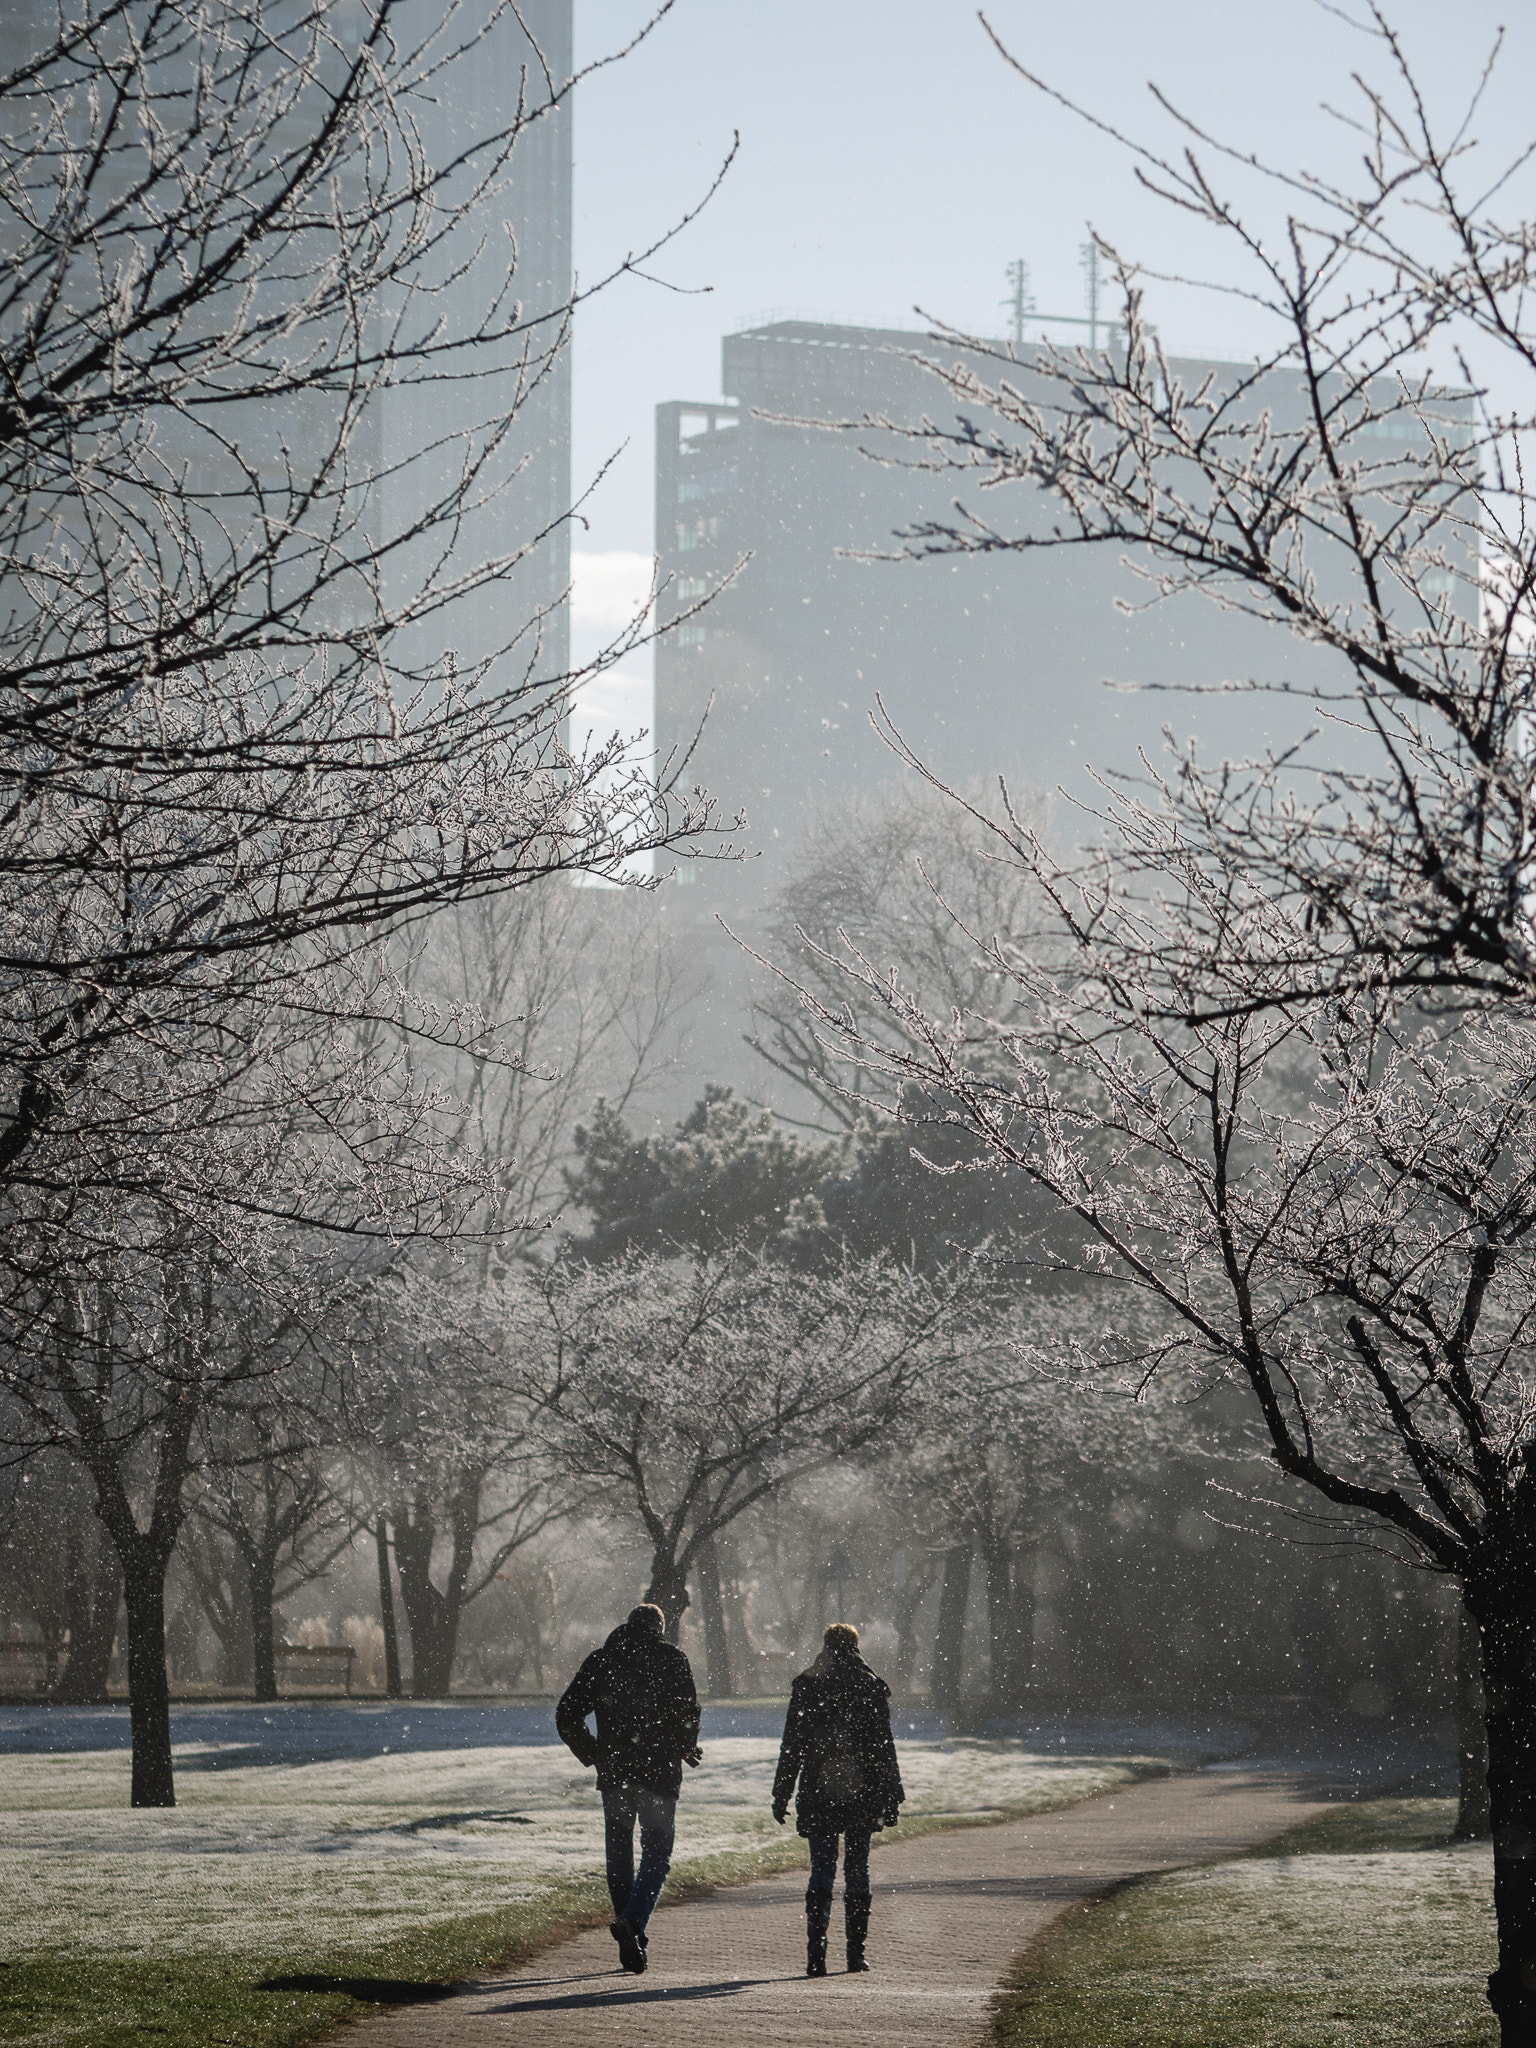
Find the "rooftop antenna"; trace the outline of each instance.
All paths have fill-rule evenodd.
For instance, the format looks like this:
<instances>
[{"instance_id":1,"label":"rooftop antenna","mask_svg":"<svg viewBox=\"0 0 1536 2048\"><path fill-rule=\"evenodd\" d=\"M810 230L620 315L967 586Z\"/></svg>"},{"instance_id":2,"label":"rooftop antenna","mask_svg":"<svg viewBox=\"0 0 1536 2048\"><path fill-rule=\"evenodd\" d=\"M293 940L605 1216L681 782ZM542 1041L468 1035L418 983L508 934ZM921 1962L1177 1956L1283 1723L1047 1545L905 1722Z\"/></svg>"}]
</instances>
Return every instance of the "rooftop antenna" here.
<instances>
[{"instance_id":1,"label":"rooftop antenna","mask_svg":"<svg viewBox=\"0 0 1536 2048\"><path fill-rule=\"evenodd\" d=\"M1095 239L1081 245L1080 253L1084 270L1090 350L1097 351L1098 345L1100 275L1099 270L1099 248Z\"/></svg>"},{"instance_id":2,"label":"rooftop antenna","mask_svg":"<svg viewBox=\"0 0 1536 2048\"><path fill-rule=\"evenodd\" d=\"M1011 289L1009 297L1001 303L1012 312L1012 340L1015 348L1023 347L1025 322L1035 312L1035 303L1030 288L1030 273L1028 263L1021 257L1006 265L1006 276Z\"/></svg>"}]
</instances>

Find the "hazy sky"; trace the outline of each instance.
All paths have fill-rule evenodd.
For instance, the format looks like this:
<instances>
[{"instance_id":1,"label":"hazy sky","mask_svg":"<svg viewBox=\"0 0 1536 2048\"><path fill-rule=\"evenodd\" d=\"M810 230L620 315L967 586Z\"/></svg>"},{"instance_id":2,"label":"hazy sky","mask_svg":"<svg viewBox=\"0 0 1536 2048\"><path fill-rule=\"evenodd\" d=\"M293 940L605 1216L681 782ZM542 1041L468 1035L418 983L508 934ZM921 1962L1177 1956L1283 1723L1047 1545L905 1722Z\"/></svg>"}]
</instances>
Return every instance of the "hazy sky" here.
<instances>
[{"instance_id":1,"label":"hazy sky","mask_svg":"<svg viewBox=\"0 0 1536 2048\"><path fill-rule=\"evenodd\" d=\"M1202 236L1136 186L1125 154L1040 96L1001 62L967 0L678 0L646 46L582 88L576 111L576 264L590 278L698 198L739 129L741 152L720 194L656 266L669 283L709 293L690 298L628 280L580 315L575 351L575 474L588 477L621 442L629 446L593 506L590 548L648 551L652 544L651 449L656 402L719 395L719 336L746 317L772 308L909 324L914 303L955 323L1002 331L1006 262L1026 256L1042 310L1079 312L1085 222L1144 259L1209 273L1214 255ZM1165 146L1178 138L1146 90L1152 78L1231 140L1291 163L1358 161L1359 145L1318 109L1323 100L1348 109L1352 67L1383 68L1363 37L1313 0L993 0L988 18L1027 63L1114 123ZM1399 0L1393 11L1440 109L1460 108L1503 15L1516 23L1480 129L1491 145L1531 134L1536 8L1482 0ZM1148 311L1172 346L1193 353L1242 353L1257 337L1240 304L1152 285ZM632 0L575 0L579 58L619 45L650 12Z\"/></svg>"},{"instance_id":2,"label":"hazy sky","mask_svg":"<svg viewBox=\"0 0 1536 2048\"><path fill-rule=\"evenodd\" d=\"M709 209L656 263L657 274L694 297L627 279L580 313L575 344L575 474L579 483L624 448L592 502L578 570L578 610L588 630L641 571L653 545L652 412L658 400L718 396L721 334L770 309L911 325L914 304L957 324L1003 332L1007 261L1026 257L1041 310L1080 312L1085 223L1156 267L1223 277L1226 257L1203 232L1137 186L1126 153L1026 85L994 52L968 0L679 0L642 49L582 87L576 110L576 265L590 279L698 200L739 129L739 158ZM1360 32L1312 0L993 0L988 18L1025 63L1110 122L1167 151L1180 137L1146 90L1155 79L1199 122L1290 167L1358 165L1360 144L1320 107L1355 108L1352 68L1384 76L1384 60ZM1438 112L1459 118L1504 14L1515 23L1478 128L1489 156L1535 132L1536 7L1491 0L1400 0L1392 12ZM1235 298L1150 284L1147 312L1177 352L1239 356L1260 344L1255 316ZM575 0L579 59L622 45L651 11L633 0ZM1253 201L1274 215L1273 189Z\"/></svg>"}]
</instances>

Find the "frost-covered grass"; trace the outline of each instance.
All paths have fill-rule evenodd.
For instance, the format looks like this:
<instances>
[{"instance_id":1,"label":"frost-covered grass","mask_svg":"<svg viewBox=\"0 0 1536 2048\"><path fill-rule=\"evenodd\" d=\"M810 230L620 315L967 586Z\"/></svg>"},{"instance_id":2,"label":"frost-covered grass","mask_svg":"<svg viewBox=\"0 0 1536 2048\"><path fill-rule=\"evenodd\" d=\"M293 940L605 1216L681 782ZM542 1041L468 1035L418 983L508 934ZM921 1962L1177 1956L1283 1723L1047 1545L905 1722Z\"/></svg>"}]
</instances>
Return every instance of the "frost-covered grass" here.
<instances>
[{"instance_id":1,"label":"frost-covered grass","mask_svg":"<svg viewBox=\"0 0 1536 2048\"><path fill-rule=\"evenodd\" d=\"M1123 2040L1145 2048L1362 2048L1491 2048L1498 2031L1483 1994L1495 1957L1490 1848L1448 1843L1455 1807L1448 1799L1398 1799L1367 1802L1296 1831L1273 1853L1132 1884L1099 1904L1069 1915L1024 1959L1017 1993L998 2019L999 2048L1067 2048Z\"/></svg>"},{"instance_id":2,"label":"frost-covered grass","mask_svg":"<svg viewBox=\"0 0 1536 2048\"><path fill-rule=\"evenodd\" d=\"M7 1755L0 1767L0 1963L0 2041L120 2048L152 2039L162 2048L203 2048L212 2040L281 2048L313 2038L368 1997L419 1995L432 1983L493 1960L525 1955L557 1929L608 1912L602 1877L602 1814L593 1779L561 1747L538 1744L263 1760L237 1742L179 1747L177 1808L134 1812L128 1805L129 1759L124 1749ZM962 1738L899 1744L915 1826L952 1825L1062 1804L1160 1767L1153 1759L1039 1755L1017 1741ZM733 1880L805 1861L805 1847L768 1812L777 1743L756 1735L707 1740L703 1767L685 1778L671 1886Z\"/></svg>"},{"instance_id":3,"label":"frost-covered grass","mask_svg":"<svg viewBox=\"0 0 1536 2048\"><path fill-rule=\"evenodd\" d=\"M519 1746L293 1764L181 1769L176 1809L135 1811L127 1807L128 1763L124 1752L7 1758L1 1795L0 1890L8 1901L4 1937L7 1955L239 1954L355 1945L497 1909L558 1883L602 1875L601 1810L592 1779L562 1748ZM1035 1810L1125 1782L1140 1766L1121 1759L1043 1758L1010 1741L957 1740L900 1745L910 1815L960 1817ZM763 1738L732 1738L709 1743L703 1767L688 1776L679 1810L676 1861L684 1877L696 1866L730 1864L744 1872L780 1858L786 1839L768 1813L776 1746ZM216 1761L199 1749L183 1765Z\"/></svg>"}]
</instances>

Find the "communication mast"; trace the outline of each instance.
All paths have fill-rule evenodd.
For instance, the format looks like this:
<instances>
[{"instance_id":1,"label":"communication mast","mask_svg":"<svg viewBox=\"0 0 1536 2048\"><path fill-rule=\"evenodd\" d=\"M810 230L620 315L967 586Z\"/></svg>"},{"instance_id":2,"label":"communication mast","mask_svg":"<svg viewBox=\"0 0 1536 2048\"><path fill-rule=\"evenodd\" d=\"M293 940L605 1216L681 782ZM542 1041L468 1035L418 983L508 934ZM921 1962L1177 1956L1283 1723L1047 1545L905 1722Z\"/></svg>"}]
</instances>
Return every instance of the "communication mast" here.
<instances>
[{"instance_id":1,"label":"communication mast","mask_svg":"<svg viewBox=\"0 0 1536 2048\"><path fill-rule=\"evenodd\" d=\"M1021 257L1008 264L1006 273L1011 295L1001 303L1010 309L1012 317L1012 340L1015 348L1023 346L1025 322L1035 311L1033 296L1030 290L1030 273L1028 263Z\"/></svg>"},{"instance_id":2,"label":"communication mast","mask_svg":"<svg viewBox=\"0 0 1536 2048\"><path fill-rule=\"evenodd\" d=\"M1079 246L1085 285L1086 317L1038 313L1031 290L1029 264L1021 257L1007 264L1005 273L1010 287L1009 296L1000 302L1011 314L1011 339L1016 350L1024 345L1026 325L1086 327L1090 351L1098 351L1102 332L1110 349L1116 346L1122 323L1100 316L1102 278L1100 268L1100 250L1096 241L1090 240Z\"/></svg>"},{"instance_id":3,"label":"communication mast","mask_svg":"<svg viewBox=\"0 0 1536 2048\"><path fill-rule=\"evenodd\" d=\"M1099 268L1099 249L1096 240L1090 240L1079 247L1085 279L1085 291L1088 319L1090 350L1096 351L1098 346L1100 273Z\"/></svg>"}]
</instances>

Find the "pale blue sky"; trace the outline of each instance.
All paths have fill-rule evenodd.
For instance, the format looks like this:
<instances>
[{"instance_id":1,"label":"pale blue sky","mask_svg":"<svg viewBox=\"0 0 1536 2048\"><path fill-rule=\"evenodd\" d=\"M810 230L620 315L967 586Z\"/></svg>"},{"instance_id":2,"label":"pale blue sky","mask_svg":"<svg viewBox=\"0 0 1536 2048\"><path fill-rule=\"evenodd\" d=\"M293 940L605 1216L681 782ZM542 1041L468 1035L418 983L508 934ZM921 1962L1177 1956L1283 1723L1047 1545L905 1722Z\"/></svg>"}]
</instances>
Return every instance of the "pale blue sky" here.
<instances>
[{"instance_id":1,"label":"pale blue sky","mask_svg":"<svg viewBox=\"0 0 1536 2048\"><path fill-rule=\"evenodd\" d=\"M576 476L589 476L621 442L629 444L594 503L587 549L648 551L652 545L651 442L656 401L718 394L719 336L747 315L778 308L908 322L915 302L952 321L1000 331L1007 260L1027 256L1042 309L1079 310L1078 250L1088 221L1138 255L1171 267L1210 268L1202 238L1136 186L1126 157L1019 81L994 53L966 0L679 0L647 46L585 87L576 114L576 260L589 277L698 197L738 128L743 141L737 165L707 214L658 263L670 282L711 292L691 299L629 281L580 315L575 352ZM1311 0L994 0L989 18L1025 61L1114 122L1165 145L1173 132L1145 89L1153 78L1233 140L1286 161L1340 164L1359 151L1319 110L1319 101L1350 104L1349 69L1373 58L1361 36ZM1481 126L1491 144L1531 134L1536 8L1487 0L1400 0L1393 13L1438 104L1448 111L1470 90L1502 14L1514 18L1510 45ZM1199 354L1242 354L1257 341L1238 304L1154 286L1149 309L1171 346ZM576 0L577 50L583 58L621 42L650 11L641 0Z\"/></svg>"}]
</instances>

